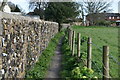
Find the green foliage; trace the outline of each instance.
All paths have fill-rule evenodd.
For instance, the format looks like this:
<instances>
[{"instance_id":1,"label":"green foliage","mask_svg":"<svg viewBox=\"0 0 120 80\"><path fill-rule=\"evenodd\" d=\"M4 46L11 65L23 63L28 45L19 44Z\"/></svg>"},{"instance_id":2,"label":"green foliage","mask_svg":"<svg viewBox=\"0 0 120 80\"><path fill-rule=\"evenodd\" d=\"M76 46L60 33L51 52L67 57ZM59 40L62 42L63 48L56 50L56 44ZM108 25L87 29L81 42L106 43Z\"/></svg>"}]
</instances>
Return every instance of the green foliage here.
<instances>
[{"instance_id":1,"label":"green foliage","mask_svg":"<svg viewBox=\"0 0 120 80\"><path fill-rule=\"evenodd\" d=\"M82 55L81 59L84 60L87 58L87 53L86 52L82 52L81 55Z\"/></svg>"},{"instance_id":2,"label":"green foliage","mask_svg":"<svg viewBox=\"0 0 120 80\"><path fill-rule=\"evenodd\" d=\"M56 48L58 42L60 38L64 33L63 32L59 32L50 42L48 46L43 52L39 58L38 62L37 62L31 70L26 71L26 77L25 75L26 79L31 78L35 79L44 78L45 75L47 71L51 61L51 59L54 54L54 52Z\"/></svg>"},{"instance_id":3,"label":"green foliage","mask_svg":"<svg viewBox=\"0 0 120 80\"><path fill-rule=\"evenodd\" d=\"M93 76L94 71L93 70L86 67L81 67L83 68L78 67L75 67L72 71L72 77L75 78L94 78L94 74Z\"/></svg>"},{"instance_id":4,"label":"green foliage","mask_svg":"<svg viewBox=\"0 0 120 80\"><path fill-rule=\"evenodd\" d=\"M97 20L96 25L103 26L110 26L111 24L111 22L110 21L106 21L102 20L104 21L98 21Z\"/></svg>"},{"instance_id":5,"label":"green foliage","mask_svg":"<svg viewBox=\"0 0 120 80\"><path fill-rule=\"evenodd\" d=\"M50 2L49 1L48 6L45 10L45 18L46 20L50 20L60 23L64 22L66 19L71 18L76 18L78 16L79 12L79 7L78 3L72 2L59 2L61 3L57 2L53 3L54 2Z\"/></svg>"},{"instance_id":6,"label":"green foliage","mask_svg":"<svg viewBox=\"0 0 120 80\"><path fill-rule=\"evenodd\" d=\"M81 39L81 45L86 42L87 42L88 38L87 36L83 36Z\"/></svg>"},{"instance_id":7,"label":"green foliage","mask_svg":"<svg viewBox=\"0 0 120 80\"><path fill-rule=\"evenodd\" d=\"M81 36L81 45L83 45L86 41L87 43L88 37L87 36ZM77 46L78 41L78 37L75 37L75 43Z\"/></svg>"},{"instance_id":8,"label":"green foliage","mask_svg":"<svg viewBox=\"0 0 120 80\"><path fill-rule=\"evenodd\" d=\"M16 5L15 10L12 12L21 12L20 8Z\"/></svg>"}]
</instances>

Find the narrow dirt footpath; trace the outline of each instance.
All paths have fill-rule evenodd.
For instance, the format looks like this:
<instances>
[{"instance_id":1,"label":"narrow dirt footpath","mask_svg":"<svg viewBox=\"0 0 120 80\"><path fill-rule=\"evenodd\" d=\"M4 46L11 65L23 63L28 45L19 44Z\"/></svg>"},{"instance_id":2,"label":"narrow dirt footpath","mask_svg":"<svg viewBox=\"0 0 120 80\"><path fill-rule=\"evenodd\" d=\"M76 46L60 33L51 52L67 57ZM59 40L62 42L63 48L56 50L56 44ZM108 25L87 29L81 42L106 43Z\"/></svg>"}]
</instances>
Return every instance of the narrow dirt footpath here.
<instances>
[{"instance_id":1,"label":"narrow dirt footpath","mask_svg":"<svg viewBox=\"0 0 120 80\"><path fill-rule=\"evenodd\" d=\"M61 53L62 39L63 39L62 37L58 44L56 48L55 55L54 57L53 55L52 61L50 67L46 76L46 78L60 78L60 73L59 75L61 68L61 60L62 54Z\"/></svg>"}]
</instances>

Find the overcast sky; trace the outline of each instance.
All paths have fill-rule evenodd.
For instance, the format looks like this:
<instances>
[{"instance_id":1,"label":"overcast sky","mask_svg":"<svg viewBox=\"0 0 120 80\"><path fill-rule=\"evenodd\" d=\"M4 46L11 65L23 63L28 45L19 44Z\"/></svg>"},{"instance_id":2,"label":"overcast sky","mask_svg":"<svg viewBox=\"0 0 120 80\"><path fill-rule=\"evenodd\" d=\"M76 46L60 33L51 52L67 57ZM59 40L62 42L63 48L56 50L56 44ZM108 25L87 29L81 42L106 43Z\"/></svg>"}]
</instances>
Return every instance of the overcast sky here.
<instances>
[{"instance_id":1,"label":"overcast sky","mask_svg":"<svg viewBox=\"0 0 120 80\"><path fill-rule=\"evenodd\" d=\"M21 8L23 8L27 14L28 11L29 13L29 3L28 5L29 0L7 0L13 2L14 3L21 6ZM112 1L112 5L111 7L114 11L112 12L117 13L118 13L118 1L120 1L120 0L105 0L108 1ZM83 1L81 0L76 0L79 1ZM2 0L0 0L0 1L4 1ZM37 0L35 0L35 1L36 1Z\"/></svg>"}]
</instances>

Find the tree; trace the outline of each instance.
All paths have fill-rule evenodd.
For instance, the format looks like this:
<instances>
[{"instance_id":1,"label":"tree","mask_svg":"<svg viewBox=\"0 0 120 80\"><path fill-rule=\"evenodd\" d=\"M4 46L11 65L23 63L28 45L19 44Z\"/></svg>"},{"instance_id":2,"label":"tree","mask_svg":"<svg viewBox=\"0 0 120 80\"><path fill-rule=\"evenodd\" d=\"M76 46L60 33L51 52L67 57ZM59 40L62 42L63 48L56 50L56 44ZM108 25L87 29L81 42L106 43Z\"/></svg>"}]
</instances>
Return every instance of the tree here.
<instances>
[{"instance_id":1,"label":"tree","mask_svg":"<svg viewBox=\"0 0 120 80\"><path fill-rule=\"evenodd\" d=\"M70 18L71 19L72 19L76 18L79 14L79 7L78 3L74 2L50 2L49 1L48 6L45 10L45 19L48 20L54 21L59 23L60 26L60 22L61 23Z\"/></svg>"},{"instance_id":2,"label":"tree","mask_svg":"<svg viewBox=\"0 0 120 80\"><path fill-rule=\"evenodd\" d=\"M85 21L84 23L85 17L84 18L85 14L85 10L84 12L85 9L83 3L79 3L80 7L80 12L81 16L80 14L82 21L82 25L84 25Z\"/></svg>"},{"instance_id":3,"label":"tree","mask_svg":"<svg viewBox=\"0 0 120 80\"><path fill-rule=\"evenodd\" d=\"M85 10L88 14L91 13L100 13L105 11L108 12L112 10L113 9L109 9L110 5L111 7L111 2L110 2L103 0L88 0L85 2L84 0Z\"/></svg>"},{"instance_id":4,"label":"tree","mask_svg":"<svg viewBox=\"0 0 120 80\"><path fill-rule=\"evenodd\" d=\"M37 15L39 15L42 20L44 17L44 11L47 5L47 2L41 2L41 0L37 2L35 1L36 2L32 2L32 0L30 0L29 5L29 9L33 9L34 10L34 14Z\"/></svg>"},{"instance_id":5,"label":"tree","mask_svg":"<svg viewBox=\"0 0 120 80\"><path fill-rule=\"evenodd\" d=\"M12 12L21 12L21 9L17 6L19 5L16 5L15 10Z\"/></svg>"},{"instance_id":6,"label":"tree","mask_svg":"<svg viewBox=\"0 0 120 80\"><path fill-rule=\"evenodd\" d=\"M113 10L111 9L110 8L111 4L112 3L104 0L88 0L83 2L84 7L84 11L89 15L90 15L90 20L89 20L91 25L95 25L95 22L97 21L95 21L97 17L100 17L95 15L98 14L99 16L99 13L103 13L105 15L105 12L109 12ZM106 16L104 16L104 17L105 17Z\"/></svg>"}]
</instances>

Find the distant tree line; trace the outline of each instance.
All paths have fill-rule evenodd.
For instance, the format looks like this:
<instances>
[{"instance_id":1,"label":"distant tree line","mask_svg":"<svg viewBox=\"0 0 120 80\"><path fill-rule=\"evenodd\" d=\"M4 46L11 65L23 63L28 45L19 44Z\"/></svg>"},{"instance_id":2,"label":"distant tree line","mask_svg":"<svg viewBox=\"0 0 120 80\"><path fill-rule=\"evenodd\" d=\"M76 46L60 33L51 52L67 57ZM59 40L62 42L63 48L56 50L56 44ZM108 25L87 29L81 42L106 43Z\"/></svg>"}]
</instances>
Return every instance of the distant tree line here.
<instances>
[{"instance_id":1,"label":"distant tree line","mask_svg":"<svg viewBox=\"0 0 120 80\"><path fill-rule=\"evenodd\" d=\"M32 9L34 8L34 15L39 15L41 19L42 19L58 22L60 25L60 23L67 22L67 20L79 18L77 17L80 16L81 13L81 17L83 21L84 19L85 13L89 14L96 13L101 13L105 11L108 12L112 10L109 7L111 6L111 2L106 1L108 2L104 1L106 0L88 0L86 1L81 2L83 3L73 2L30 2L29 4L29 8Z\"/></svg>"},{"instance_id":2,"label":"distant tree line","mask_svg":"<svg viewBox=\"0 0 120 80\"><path fill-rule=\"evenodd\" d=\"M60 25L60 24L64 22L69 19L73 19L77 18L77 15L78 17L80 12L79 8L79 4L75 2L30 2L30 6L29 7L30 9L34 8L34 13L35 15L39 15L41 19L49 20L50 21L54 21L59 23L59 27Z\"/></svg>"}]
</instances>

